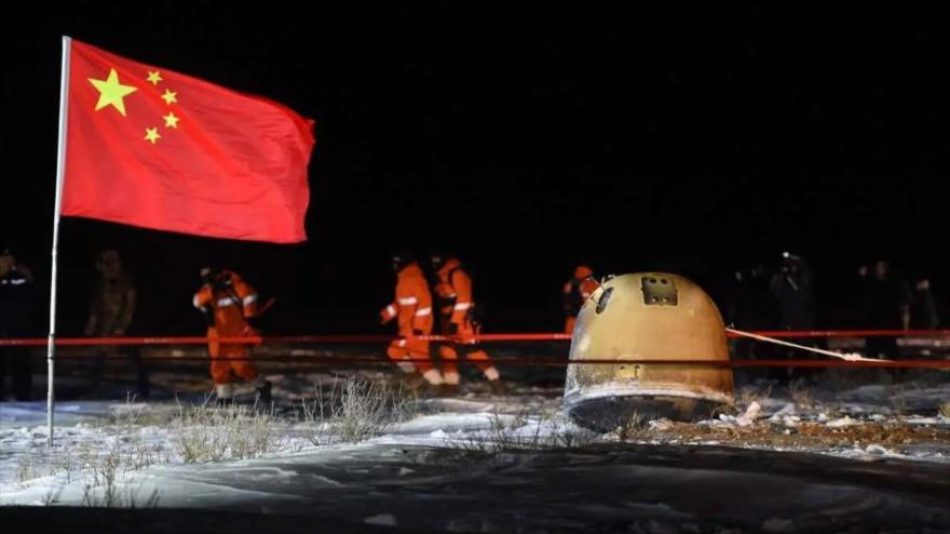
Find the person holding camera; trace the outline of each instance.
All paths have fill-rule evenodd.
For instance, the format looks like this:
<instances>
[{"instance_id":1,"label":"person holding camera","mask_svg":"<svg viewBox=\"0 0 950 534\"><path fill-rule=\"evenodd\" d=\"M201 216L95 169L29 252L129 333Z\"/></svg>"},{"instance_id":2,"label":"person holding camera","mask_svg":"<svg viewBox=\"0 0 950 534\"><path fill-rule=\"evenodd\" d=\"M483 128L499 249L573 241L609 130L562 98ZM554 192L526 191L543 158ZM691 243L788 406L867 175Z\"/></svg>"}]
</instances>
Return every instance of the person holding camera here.
<instances>
[{"instance_id":1,"label":"person holding camera","mask_svg":"<svg viewBox=\"0 0 950 534\"><path fill-rule=\"evenodd\" d=\"M785 251L782 256L783 260L780 270L772 278L770 284L771 293L778 303L779 319L779 329L793 331L809 330L814 327L815 317L815 305L811 270L805 261L800 257ZM776 377L781 382L788 382L794 375L805 379L812 374L809 370L802 368L789 368ZM798 353L787 353L788 359L794 359ZM797 340L801 344L811 344L807 339Z\"/></svg>"},{"instance_id":2,"label":"person holding camera","mask_svg":"<svg viewBox=\"0 0 950 534\"><path fill-rule=\"evenodd\" d=\"M859 268L858 273L863 286L863 296L861 306L865 328L885 330L910 329L910 305L911 294L908 286L904 280L894 275L889 261L879 260L870 266L864 265ZM896 359L900 355L896 336L873 336L866 338L866 356L870 358Z\"/></svg>"},{"instance_id":3,"label":"person holding camera","mask_svg":"<svg viewBox=\"0 0 950 534\"><path fill-rule=\"evenodd\" d=\"M811 269L801 257L785 252L783 256L783 262L779 272L773 276L770 285L771 292L779 304L779 327L783 330L807 330L813 328L815 319L815 307Z\"/></svg>"},{"instance_id":4,"label":"person holding camera","mask_svg":"<svg viewBox=\"0 0 950 534\"><path fill-rule=\"evenodd\" d=\"M261 377L250 358L247 345L240 343L222 343L219 339L259 335L249 322L258 315L257 291L233 271L206 267L201 270L203 284L193 298L193 305L204 314L208 323L207 333L211 360L210 370L215 386L218 403L227 404L233 401L232 373L252 383L257 388L257 402L266 403L271 402L271 384Z\"/></svg>"}]
</instances>

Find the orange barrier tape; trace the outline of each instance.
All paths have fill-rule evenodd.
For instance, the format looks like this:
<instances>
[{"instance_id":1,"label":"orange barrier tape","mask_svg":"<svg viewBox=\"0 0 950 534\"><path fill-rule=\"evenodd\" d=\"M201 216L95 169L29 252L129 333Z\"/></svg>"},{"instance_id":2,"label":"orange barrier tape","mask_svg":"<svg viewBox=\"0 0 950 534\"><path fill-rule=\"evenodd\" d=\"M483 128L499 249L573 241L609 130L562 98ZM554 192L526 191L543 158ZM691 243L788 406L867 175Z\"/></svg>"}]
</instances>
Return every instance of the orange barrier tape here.
<instances>
[{"instance_id":1,"label":"orange barrier tape","mask_svg":"<svg viewBox=\"0 0 950 534\"><path fill-rule=\"evenodd\" d=\"M694 360L598 359L588 359L577 361L570 361L565 359L521 358L493 358L492 363L500 367L513 366L565 367L569 365L638 365L642 364L655 365L745 368L782 367L813 368L914 368L950 369L950 359L938 360L923 360L919 359L871 361L867 360L852 361L842 360L790 360L768 359L759 360L741 359L724 361ZM377 357L329 357L321 355L299 355L295 356L270 356L218 358L223 361L251 361L258 362L309 363L345 367L361 364L373 363L389 365L400 362L439 363L446 360L423 358L409 358L394 360ZM140 357L140 361L211 362L211 357L180 356L182 357ZM91 357L65 355L56 358L60 360L94 361ZM100 360L116 360L129 361L129 356L102 356ZM471 362L463 358L454 363L477 365L485 362Z\"/></svg>"},{"instance_id":2,"label":"orange barrier tape","mask_svg":"<svg viewBox=\"0 0 950 534\"><path fill-rule=\"evenodd\" d=\"M950 337L950 330L858 330L756 331L751 333L774 338L844 338L887 337ZM255 345L259 344L296 343L356 344L361 343L387 343L399 338L386 335L302 335L300 336L270 336L222 337L217 339L222 343ZM112 346L197 345L207 344L208 338L204 336L185 336L177 337L168 336L164 337L114 337L92 338L57 338L55 344L60 347L75 346ZM474 335L474 340L480 342L532 341L569 341L572 335L563 333L501 333ZM0 346L47 346L47 338L0 338ZM453 341L450 336L428 335L417 338L430 341ZM727 337L737 339L741 337L727 332Z\"/></svg>"}]
</instances>

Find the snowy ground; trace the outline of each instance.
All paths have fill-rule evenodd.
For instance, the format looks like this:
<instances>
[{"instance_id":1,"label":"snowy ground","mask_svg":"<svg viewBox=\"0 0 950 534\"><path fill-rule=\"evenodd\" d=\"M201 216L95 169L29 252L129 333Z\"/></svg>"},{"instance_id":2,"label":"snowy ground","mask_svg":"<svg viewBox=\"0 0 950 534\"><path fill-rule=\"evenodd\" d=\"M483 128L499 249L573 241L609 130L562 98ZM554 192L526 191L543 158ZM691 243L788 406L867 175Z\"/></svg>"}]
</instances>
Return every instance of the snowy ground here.
<instances>
[{"instance_id":1,"label":"snowy ground","mask_svg":"<svg viewBox=\"0 0 950 534\"><path fill-rule=\"evenodd\" d=\"M575 426L563 416L556 379L522 380L508 397L491 397L482 383L472 379L458 399L399 399L398 413L367 429L353 425L374 415L316 414L301 407L317 385L324 392L342 383L338 375L315 371L271 376L279 402L275 413L200 409L204 385L199 374L190 388L176 375L174 385L182 392L177 402L160 392L152 402L66 400L58 405L56 447L47 450L44 405L40 403L0 403L0 524L31 523L17 532L55 530L78 522L104 533L131 528L141 532L313 531L317 524L331 530L388 529L479 532L591 530L595 531L680 532L950 531L950 418L939 415L940 406L950 400L950 379L944 374L906 376L899 382L875 377L865 386L851 377L823 376L815 386L771 387L752 376L737 375L737 413L691 425L658 419L599 437ZM105 522L87 512L102 507L140 509L136 515L114 509ZM380 382L388 373L360 372L358 376ZM264 513L273 520L261 524L256 514ZM74 391L80 391L82 380L74 377Z\"/></svg>"}]
</instances>

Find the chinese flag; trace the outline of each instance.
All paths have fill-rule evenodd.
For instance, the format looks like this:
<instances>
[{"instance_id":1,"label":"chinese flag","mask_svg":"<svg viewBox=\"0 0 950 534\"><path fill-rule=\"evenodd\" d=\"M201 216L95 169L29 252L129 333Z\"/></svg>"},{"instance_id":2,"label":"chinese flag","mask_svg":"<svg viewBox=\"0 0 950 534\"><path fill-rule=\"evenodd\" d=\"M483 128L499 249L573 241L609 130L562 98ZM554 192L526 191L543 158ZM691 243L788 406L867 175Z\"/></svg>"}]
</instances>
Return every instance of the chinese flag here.
<instances>
[{"instance_id":1,"label":"chinese flag","mask_svg":"<svg viewBox=\"0 0 950 534\"><path fill-rule=\"evenodd\" d=\"M244 94L162 68L136 62L69 39L69 52L66 149L61 213L155 229L213 237L284 243L305 241L304 219L309 199L307 168L314 141L313 123L280 104L255 96Z\"/></svg>"}]
</instances>

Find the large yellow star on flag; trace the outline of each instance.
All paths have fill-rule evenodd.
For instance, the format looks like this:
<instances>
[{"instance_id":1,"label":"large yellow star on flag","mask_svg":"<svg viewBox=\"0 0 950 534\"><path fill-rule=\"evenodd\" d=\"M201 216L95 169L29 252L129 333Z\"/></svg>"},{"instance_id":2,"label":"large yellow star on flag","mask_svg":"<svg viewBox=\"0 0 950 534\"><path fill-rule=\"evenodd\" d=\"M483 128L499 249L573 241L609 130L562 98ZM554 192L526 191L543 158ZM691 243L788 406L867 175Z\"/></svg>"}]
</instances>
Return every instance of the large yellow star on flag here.
<instances>
[{"instance_id":1,"label":"large yellow star on flag","mask_svg":"<svg viewBox=\"0 0 950 534\"><path fill-rule=\"evenodd\" d=\"M137 90L135 86L129 86L120 84L116 70L112 67L106 80L100 80L89 78L90 83L98 90L100 94L95 110L98 111L110 105L114 107L125 117L126 113L123 98Z\"/></svg>"}]
</instances>

